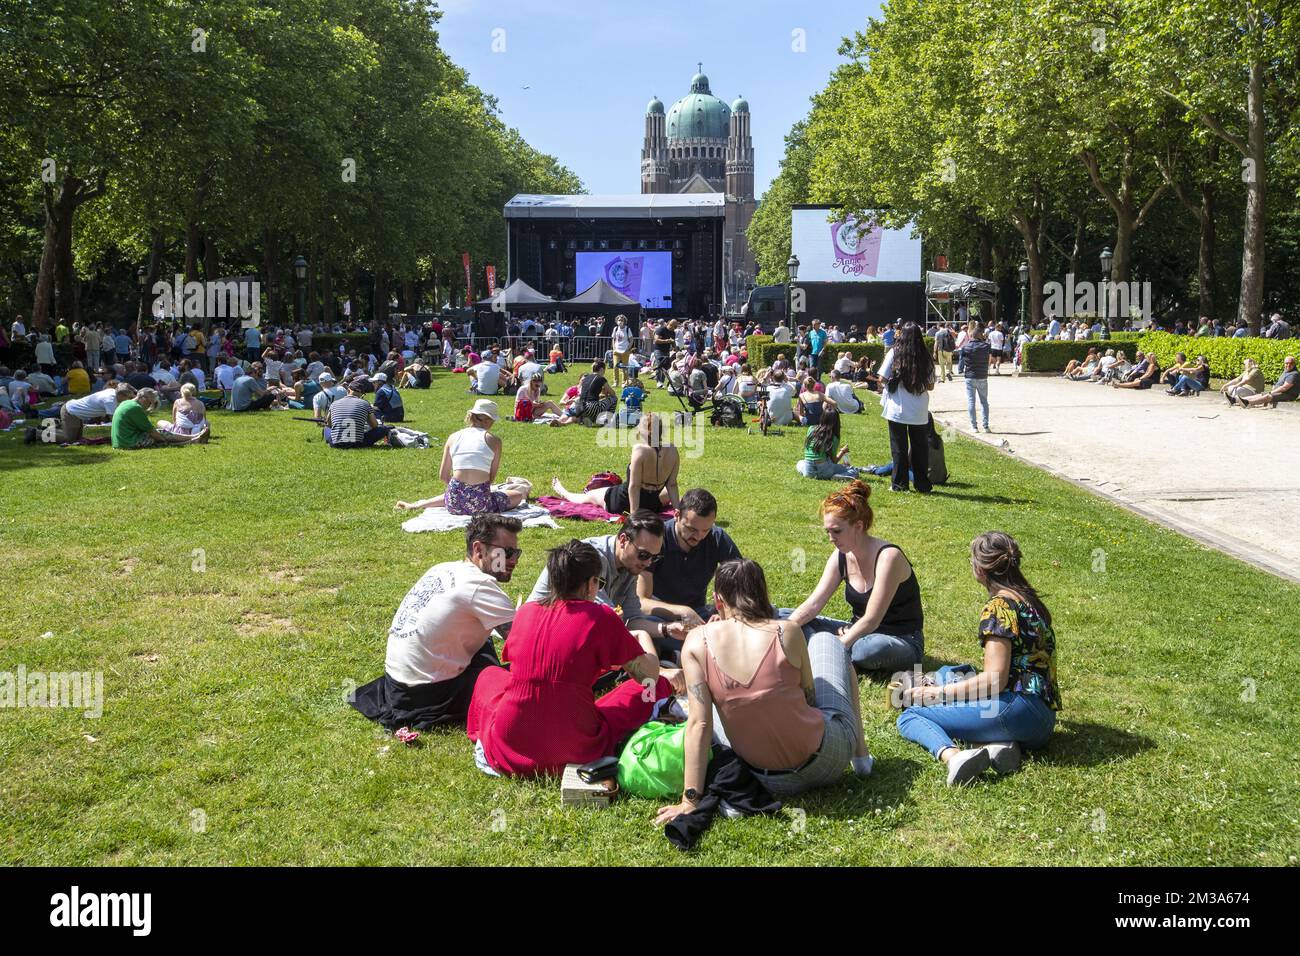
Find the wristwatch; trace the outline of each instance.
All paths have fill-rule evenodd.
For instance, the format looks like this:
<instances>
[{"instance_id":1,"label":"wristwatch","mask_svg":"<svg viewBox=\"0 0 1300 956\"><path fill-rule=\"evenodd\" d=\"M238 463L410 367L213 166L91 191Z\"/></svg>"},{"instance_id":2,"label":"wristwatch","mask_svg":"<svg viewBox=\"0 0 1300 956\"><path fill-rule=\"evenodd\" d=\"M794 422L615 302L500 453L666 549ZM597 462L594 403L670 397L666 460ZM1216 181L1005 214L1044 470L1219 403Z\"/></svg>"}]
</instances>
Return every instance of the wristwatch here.
<instances>
[{"instance_id":1,"label":"wristwatch","mask_svg":"<svg viewBox=\"0 0 1300 956\"><path fill-rule=\"evenodd\" d=\"M700 794L693 788L686 788L683 794L683 798L684 800L693 804L698 804Z\"/></svg>"}]
</instances>

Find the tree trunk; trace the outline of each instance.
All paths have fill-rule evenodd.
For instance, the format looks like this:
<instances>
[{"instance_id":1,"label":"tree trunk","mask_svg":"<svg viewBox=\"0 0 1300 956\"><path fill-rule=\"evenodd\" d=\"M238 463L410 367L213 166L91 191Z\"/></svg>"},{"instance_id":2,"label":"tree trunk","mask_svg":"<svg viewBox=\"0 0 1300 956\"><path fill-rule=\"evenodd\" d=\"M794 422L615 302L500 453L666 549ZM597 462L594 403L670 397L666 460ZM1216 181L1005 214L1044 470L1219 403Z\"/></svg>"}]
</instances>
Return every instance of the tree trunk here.
<instances>
[{"instance_id":1,"label":"tree trunk","mask_svg":"<svg viewBox=\"0 0 1300 956\"><path fill-rule=\"evenodd\" d=\"M54 319L75 322L79 321L79 301L73 254L73 221L82 181L70 174L64 179L56 206L55 219L54 269L55 289L55 306Z\"/></svg>"},{"instance_id":2,"label":"tree trunk","mask_svg":"<svg viewBox=\"0 0 1300 956\"><path fill-rule=\"evenodd\" d=\"M215 281L220 278L220 263L218 250L214 236L210 228L204 234L203 254L204 274L207 281Z\"/></svg>"},{"instance_id":3,"label":"tree trunk","mask_svg":"<svg viewBox=\"0 0 1300 956\"><path fill-rule=\"evenodd\" d=\"M1250 65L1247 104L1247 162L1243 174L1247 183L1246 206L1242 258L1242 267L1238 319L1247 323L1249 336L1259 335L1263 305L1264 271L1266 148L1263 81L1264 64L1256 59Z\"/></svg>"},{"instance_id":4,"label":"tree trunk","mask_svg":"<svg viewBox=\"0 0 1300 956\"><path fill-rule=\"evenodd\" d=\"M268 228L264 229L263 259L267 296L268 325L281 324L281 291L279 287L279 244L278 235L274 229Z\"/></svg>"},{"instance_id":5,"label":"tree trunk","mask_svg":"<svg viewBox=\"0 0 1300 956\"><path fill-rule=\"evenodd\" d=\"M320 272L322 293L323 319L327 331L332 329L335 318L335 304L332 279L332 269L327 257L322 257Z\"/></svg>"},{"instance_id":6,"label":"tree trunk","mask_svg":"<svg viewBox=\"0 0 1300 956\"><path fill-rule=\"evenodd\" d=\"M372 301L372 318L371 327L376 336L379 328L388 324L389 293L387 272L381 268L377 268L374 273Z\"/></svg>"},{"instance_id":7,"label":"tree trunk","mask_svg":"<svg viewBox=\"0 0 1300 956\"><path fill-rule=\"evenodd\" d=\"M1029 307L1026 314L1026 321L1030 328L1042 317L1043 295L1043 262L1039 247L1039 234L1041 227L1041 222L1038 216L1019 212L1012 215L1011 220L1023 240L1026 261L1029 267Z\"/></svg>"},{"instance_id":8,"label":"tree trunk","mask_svg":"<svg viewBox=\"0 0 1300 956\"><path fill-rule=\"evenodd\" d=\"M1198 218L1200 222L1200 239L1198 261L1198 285L1200 314L1211 319L1217 318L1217 272L1215 264L1216 246L1216 226L1215 222L1216 188L1212 183L1206 182L1201 186L1201 206Z\"/></svg>"},{"instance_id":9,"label":"tree trunk","mask_svg":"<svg viewBox=\"0 0 1300 956\"><path fill-rule=\"evenodd\" d=\"M136 336L142 324L147 323L151 317L154 298L152 291L154 284L159 281L165 245L164 233L160 227L155 226L151 231L150 252L144 286L140 296L135 327L131 331L132 337Z\"/></svg>"},{"instance_id":10,"label":"tree trunk","mask_svg":"<svg viewBox=\"0 0 1300 956\"><path fill-rule=\"evenodd\" d=\"M317 301L318 287L317 276L318 254L317 242L313 241L309 247L308 260L306 300L305 309L302 319L303 323L309 326L314 325L318 311Z\"/></svg>"},{"instance_id":11,"label":"tree trunk","mask_svg":"<svg viewBox=\"0 0 1300 956\"><path fill-rule=\"evenodd\" d=\"M407 316L408 324L415 322L415 315L418 311L417 283L413 280L407 279L403 283L404 310Z\"/></svg>"},{"instance_id":12,"label":"tree trunk","mask_svg":"<svg viewBox=\"0 0 1300 956\"><path fill-rule=\"evenodd\" d=\"M349 322L357 322L360 318L360 308L359 283L360 272L359 268L354 267L350 271L348 301L349 299Z\"/></svg>"},{"instance_id":13,"label":"tree trunk","mask_svg":"<svg viewBox=\"0 0 1300 956\"><path fill-rule=\"evenodd\" d=\"M53 287L55 248L55 228L53 216L47 204L43 246L33 302L30 329L39 329L46 326L50 309Z\"/></svg>"}]
</instances>

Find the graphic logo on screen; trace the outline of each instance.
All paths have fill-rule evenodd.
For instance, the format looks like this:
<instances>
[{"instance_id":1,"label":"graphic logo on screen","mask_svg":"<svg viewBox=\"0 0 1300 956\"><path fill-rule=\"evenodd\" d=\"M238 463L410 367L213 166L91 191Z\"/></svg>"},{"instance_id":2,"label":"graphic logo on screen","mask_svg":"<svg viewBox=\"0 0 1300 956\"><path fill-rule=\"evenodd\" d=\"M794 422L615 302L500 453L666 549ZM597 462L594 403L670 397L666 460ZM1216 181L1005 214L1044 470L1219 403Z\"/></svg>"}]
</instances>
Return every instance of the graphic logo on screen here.
<instances>
[{"instance_id":1,"label":"graphic logo on screen","mask_svg":"<svg viewBox=\"0 0 1300 956\"><path fill-rule=\"evenodd\" d=\"M850 217L830 225L834 256L833 269L845 275L876 277L878 267L883 229L872 222L863 231L856 219Z\"/></svg>"},{"instance_id":2,"label":"graphic logo on screen","mask_svg":"<svg viewBox=\"0 0 1300 956\"><path fill-rule=\"evenodd\" d=\"M604 268L606 281L618 291L632 299L640 301L640 293L644 262L643 258L638 256L624 258L617 257L608 262Z\"/></svg>"}]
</instances>

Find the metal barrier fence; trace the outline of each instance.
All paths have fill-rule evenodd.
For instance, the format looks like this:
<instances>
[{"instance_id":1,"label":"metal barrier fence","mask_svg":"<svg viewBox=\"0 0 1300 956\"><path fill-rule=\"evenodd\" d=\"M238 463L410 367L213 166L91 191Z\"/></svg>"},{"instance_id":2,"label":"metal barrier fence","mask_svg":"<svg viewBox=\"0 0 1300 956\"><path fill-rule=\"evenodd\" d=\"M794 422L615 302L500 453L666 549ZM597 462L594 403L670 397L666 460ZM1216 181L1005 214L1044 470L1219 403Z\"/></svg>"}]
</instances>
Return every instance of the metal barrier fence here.
<instances>
[{"instance_id":1,"label":"metal barrier fence","mask_svg":"<svg viewBox=\"0 0 1300 956\"><path fill-rule=\"evenodd\" d=\"M610 336L565 336L548 339L542 336L490 336L456 340L456 347L461 348L467 340L473 351L480 353L487 347L497 345L503 349L512 349L518 354L522 349L532 348L539 360L545 360L554 345L558 344L567 362L589 362L595 359L603 359L610 350L612 340Z\"/></svg>"}]
</instances>

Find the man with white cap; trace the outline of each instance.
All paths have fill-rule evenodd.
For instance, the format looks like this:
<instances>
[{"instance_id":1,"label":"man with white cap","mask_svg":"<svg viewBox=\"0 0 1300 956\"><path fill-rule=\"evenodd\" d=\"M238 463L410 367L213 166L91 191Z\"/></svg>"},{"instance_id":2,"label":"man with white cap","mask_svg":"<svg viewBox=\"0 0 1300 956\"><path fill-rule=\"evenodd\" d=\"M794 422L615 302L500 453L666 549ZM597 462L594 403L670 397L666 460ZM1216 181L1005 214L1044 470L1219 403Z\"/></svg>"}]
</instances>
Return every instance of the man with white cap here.
<instances>
[{"instance_id":1,"label":"man with white cap","mask_svg":"<svg viewBox=\"0 0 1300 956\"><path fill-rule=\"evenodd\" d=\"M396 387L388 381L387 373L380 372L373 376L372 381L376 386L376 390L374 402L375 411L380 421L385 422L402 422L404 418L404 407L402 399Z\"/></svg>"},{"instance_id":2,"label":"man with white cap","mask_svg":"<svg viewBox=\"0 0 1300 956\"><path fill-rule=\"evenodd\" d=\"M319 422L325 422L328 418L328 411L332 403L337 399L342 398L347 394L344 388L336 384L336 379L332 372L326 371L319 375L317 380L321 390L312 398L314 417Z\"/></svg>"}]
</instances>

